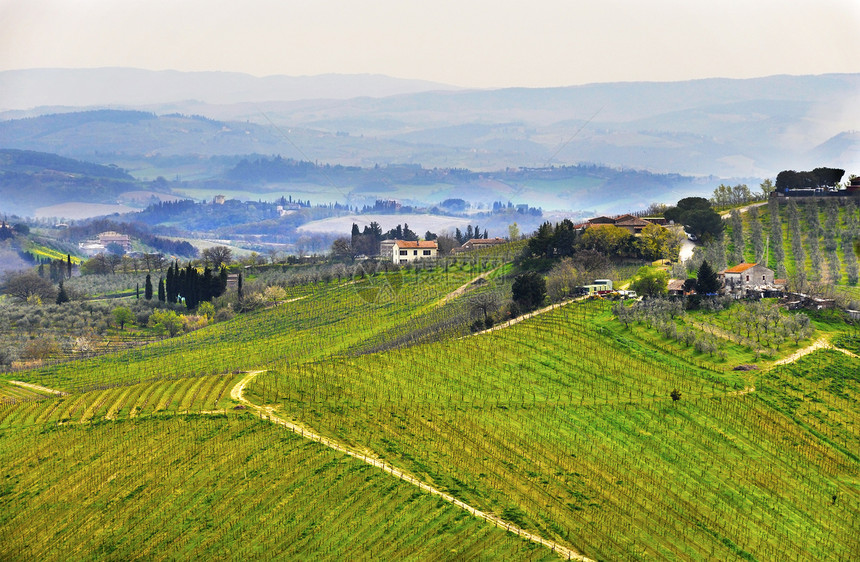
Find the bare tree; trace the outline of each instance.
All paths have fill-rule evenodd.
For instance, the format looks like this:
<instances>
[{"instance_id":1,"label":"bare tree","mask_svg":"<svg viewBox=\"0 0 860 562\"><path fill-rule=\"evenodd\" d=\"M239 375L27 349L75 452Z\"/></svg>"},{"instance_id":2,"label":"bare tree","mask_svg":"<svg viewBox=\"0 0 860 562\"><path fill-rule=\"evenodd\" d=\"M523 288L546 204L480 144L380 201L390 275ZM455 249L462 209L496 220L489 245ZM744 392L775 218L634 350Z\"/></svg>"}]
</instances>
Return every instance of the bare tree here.
<instances>
[{"instance_id":1,"label":"bare tree","mask_svg":"<svg viewBox=\"0 0 860 562\"><path fill-rule=\"evenodd\" d=\"M214 246L203 250L202 257L204 263L211 264L213 270L219 270L222 265L228 265L233 261L232 250L225 246Z\"/></svg>"},{"instance_id":2,"label":"bare tree","mask_svg":"<svg viewBox=\"0 0 860 562\"><path fill-rule=\"evenodd\" d=\"M7 275L4 285L4 293L25 302L32 297L38 297L43 302L53 301L56 296L56 292L52 284L48 281L40 277L34 272L29 271L22 273L15 273Z\"/></svg>"},{"instance_id":3,"label":"bare tree","mask_svg":"<svg viewBox=\"0 0 860 562\"><path fill-rule=\"evenodd\" d=\"M482 314L485 326L490 315L496 311L500 305L500 298L498 294L494 292L485 292L474 295L469 301L469 307L472 315Z\"/></svg>"}]
</instances>

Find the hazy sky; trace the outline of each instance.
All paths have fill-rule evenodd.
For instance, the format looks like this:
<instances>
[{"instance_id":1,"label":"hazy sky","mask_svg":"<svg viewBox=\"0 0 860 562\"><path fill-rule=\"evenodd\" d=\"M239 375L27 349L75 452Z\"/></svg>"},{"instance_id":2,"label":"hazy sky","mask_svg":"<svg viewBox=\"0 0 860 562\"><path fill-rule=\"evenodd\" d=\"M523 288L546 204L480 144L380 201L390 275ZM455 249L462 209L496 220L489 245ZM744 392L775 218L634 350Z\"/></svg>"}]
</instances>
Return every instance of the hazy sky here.
<instances>
[{"instance_id":1,"label":"hazy sky","mask_svg":"<svg viewBox=\"0 0 860 562\"><path fill-rule=\"evenodd\" d=\"M645 80L678 80L716 76L741 78L777 74L817 74L835 72L860 72L860 0L576 0L483 1L414 0L245 0L236 3L205 0L0 0L0 70L57 67L71 68L121 66L154 69L239 71L261 76L274 74L375 73L475 87L573 85L594 82Z\"/></svg>"}]
</instances>

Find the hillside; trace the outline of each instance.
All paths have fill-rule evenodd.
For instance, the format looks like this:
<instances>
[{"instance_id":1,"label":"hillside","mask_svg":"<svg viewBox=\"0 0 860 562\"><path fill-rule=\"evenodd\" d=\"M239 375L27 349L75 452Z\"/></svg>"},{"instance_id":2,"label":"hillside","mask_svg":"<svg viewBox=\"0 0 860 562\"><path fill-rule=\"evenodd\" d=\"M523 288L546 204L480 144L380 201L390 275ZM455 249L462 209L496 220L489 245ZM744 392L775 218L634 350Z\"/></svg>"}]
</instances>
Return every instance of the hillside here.
<instances>
[{"instance_id":1,"label":"hillside","mask_svg":"<svg viewBox=\"0 0 860 562\"><path fill-rule=\"evenodd\" d=\"M70 552L83 559L144 553L163 558L206 556L231 541L234 551L329 559L346 555L417 558L436 557L544 559L569 551L591 559L849 559L860 547L860 447L855 426L860 385L856 341L842 323L817 324L844 350L824 349L778 364L811 343L786 344L752 371L734 371L732 362L691 350L678 352L655 332L623 328L604 301L573 301L504 328L473 336L451 331L449 324L481 291L510 290L507 252L518 252L522 244L439 265L285 286L281 304L132 350L0 376L69 393L61 396L0 381L0 393L15 397L0 405L0 449L5 469L0 506L0 551L52 559Z\"/></svg>"},{"instance_id":2,"label":"hillside","mask_svg":"<svg viewBox=\"0 0 860 562\"><path fill-rule=\"evenodd\" d=\"M593 84L556 88L442 91L425 85L393 95L395 89L383 87L365 94L359 86L342 88L334 100L326 87L299 100L266 78L244 91L237 84L196 94L182 88L162 103L144 101L142 92L163 90L139 88L133 94L112 85L96 91L118 91L111 102L89 101L164 115L196 115L231 123L227 132L188 122L176 123L186 142L163 130L164 144L154 146L148 133L123 136L119 125L98 134L102 137L78 134L79 144L70 143L61 136L43 139L10 134L0 126L9 147L55 152L81 158L99 152L182 154L282 154L293 158L347 165L402 163L486 171L522 166L535 167L587 162L664 172L731 177L767 177L783 169L816 165L858 167L856 139L844 135L860 128L855 101L860 91L860 76L851 73L813 76L774 76L744 80L710 79L679 82L642 82ZM66 71L72 79L94 88L106 77L84 71ZM62 111L91 107L70 90ZM6 112L5 119L58 112L55 106L22 113ZM177 80L192 83L197 75L176 73ZM23 92L36 85L38 81L20 86Z\"/></svg>"},{"instance_id":3,"label":"hillside","mask_svg":"<svg viewBox=\"0 0 860 562\"><path fill-rule=\"evenodd\" d=\"M58 206L54 216L72 217L75 211L61 207L66 203L85 203L102 205L107 213L129 211L131 207L116 205L123 194L139 189L139 184L124 170L112 165L107 166L63 157L56 154L14 149L0 149L0 210L7 213L29 216L34 216L41 207Z\"/></svg>"}]
</instances>

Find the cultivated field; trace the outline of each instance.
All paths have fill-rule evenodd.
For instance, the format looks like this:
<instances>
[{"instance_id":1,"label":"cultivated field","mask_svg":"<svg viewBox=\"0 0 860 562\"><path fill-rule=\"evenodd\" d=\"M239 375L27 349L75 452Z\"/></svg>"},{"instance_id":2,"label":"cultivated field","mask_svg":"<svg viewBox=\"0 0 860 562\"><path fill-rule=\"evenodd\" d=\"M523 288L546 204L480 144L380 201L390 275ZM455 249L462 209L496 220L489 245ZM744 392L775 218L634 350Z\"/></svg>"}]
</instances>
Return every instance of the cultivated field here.
<instances>
[{"instance_id":1,"label":"cultivated field","mask_svg":"<svg viewBox=\"0 0 860 562\"><path fill-rule=\"evenodd\" d=\"M471 336L444 323L462 312L473 294L508 284L502 249L474 261L286 288L288 302L142 347L91 359L0 375L0 559L211 558L551 559L581 555L590 559L852 560L860 549L860 359L835 348L797 354L815 339L784 345L754 371L731 371L725 359L702 352L675 353L656 332L622 327L604 302L572 302L499 330ZM856 334L842 324L822 328L833 346L856 354ZM13 384L10 379L42 386L45 390ZM488 285L469 283L484 274Z\"/></svg>"}]
</instances>

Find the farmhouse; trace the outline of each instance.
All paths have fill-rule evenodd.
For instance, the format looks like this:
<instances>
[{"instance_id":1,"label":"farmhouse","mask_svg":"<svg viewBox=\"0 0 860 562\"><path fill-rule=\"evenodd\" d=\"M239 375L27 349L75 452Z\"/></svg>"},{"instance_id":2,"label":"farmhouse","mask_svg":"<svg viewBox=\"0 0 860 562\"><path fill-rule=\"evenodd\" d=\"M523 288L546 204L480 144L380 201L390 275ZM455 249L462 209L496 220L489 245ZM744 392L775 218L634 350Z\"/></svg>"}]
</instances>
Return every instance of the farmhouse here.
<instances>
[{"instance_id":1,"label":"farmhouse","mask_svg":"<svg viewBox=\"0 0 860 562\"><path fill-rule=\"evenodd\" d=\"M760 264L747 263L743 263L720 272L719 276L723 277L725 287L731 292L742 292L748 289L759 289L774 286L774 271Z\"/></svg>"},{"instance_id":2,"label":"farmhouse","mask_svg":"<svg viewBox=\"0 0 860 562\"><path fill-rule=\"evenodd\" d=\"M433 259L437 257L438 245L436 241L414 241L392 240L385 240L380 243L380 256L384 259L391 259L394 264L404 264L423 259Z\"/></svg>"},{"instance_id":3,"label":"farmhouse","mask_svg":"<svg viewBox=\"0 0 860 562\"><path fill-rule=\"evenodd\" d=\"M124 251L129 251L131 248L131 243L129 235L122 234L112 231L106 231L108 232L103 232L98 235L99 242L103 247L107 247L110 244L116 244L122 247Z\"/></svg>"},{"instance_id":4,"label":"farmhouse","mask_svg":"<svg viewBox=\"0 0 860 562\"><path fill-rule=\"evenodd\" d=\"M577 230L582 230L592 227L599 227L611 225L628 230L633 235L641 234L642 230L650 224L657 224L661 221L653 221L640 218L629 214L625 214L614 218L603 216L597 217L590 219L585 223L576 226Z\"/></svg>"},{"instance_id":5,"label":"farmhouse","mask_svg":"<svg viewBox=\"0 0 860 562\"><path fill-rule=\"evenodd\" d=\"M631 215L623 215L616 218L614 223L616 227L625 228L633 235L640 234L645 227L651 224L650 222L641 218Z\"/></svg>"}]
</instances>

